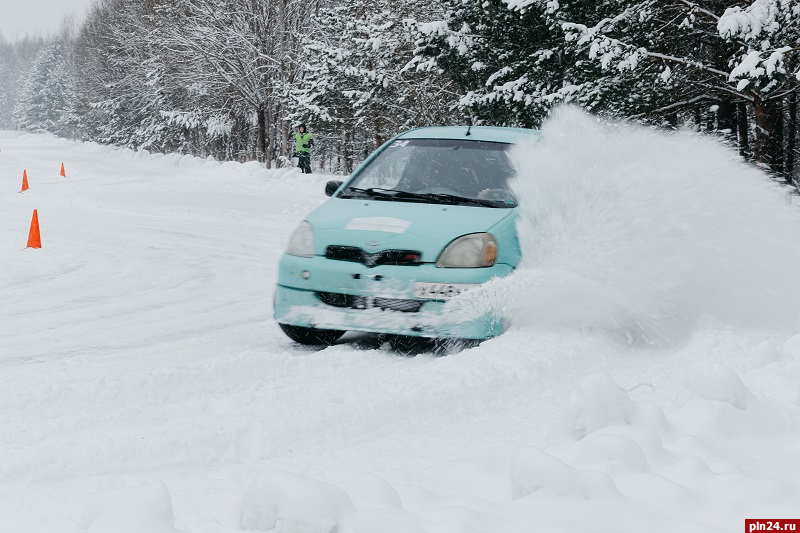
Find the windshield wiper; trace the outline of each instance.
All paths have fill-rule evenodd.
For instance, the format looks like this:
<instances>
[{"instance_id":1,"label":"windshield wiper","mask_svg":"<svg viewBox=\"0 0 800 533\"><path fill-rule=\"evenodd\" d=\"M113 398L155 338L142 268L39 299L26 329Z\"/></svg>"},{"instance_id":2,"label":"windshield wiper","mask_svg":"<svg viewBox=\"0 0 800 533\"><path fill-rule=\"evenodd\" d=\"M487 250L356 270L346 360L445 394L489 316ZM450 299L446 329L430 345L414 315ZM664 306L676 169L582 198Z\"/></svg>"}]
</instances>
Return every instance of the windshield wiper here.
<instances>
[{"instance_id":1,"label":"windshield wiper","mask_svg":"<svg viewBox=\"0 0 800 533\"><path fill-rule=\"evenodd\" d=\"M349 187L343 192L353 192L369 196L385 198L392 198L401 197L397 195L405 192L392 189L374 188L365 188Z\"/></svg>"},{"instance_id":2,"label":"windshield wiper","mask_svg":"<svg viewBox=\"0 0 800 533\"><path fill-rule=\"evenodd\" d=\"M366 188L348 187L344 192L344 197L350 197L347 193L352 192L365 195L370 197L389 200L427 202L431 200L428 195L393 189L377 188Z\"/></svg>"},{"instance_id":3,"label":"windshield wiper","mask_svg":"<svg viewBox=\"0 0 800 533\"><path fill-rule=\"evenodd\" d=\"M419 195L442 201L442 203L452 203L454 204L469 203L473 205L478 205L488 207L493 207L506 206L511 205L499 200L493 200L468 197L443 193L419 193Z\"/></svg>"},{"instance_id":4,"label":"windshield wiper","mask_svg":"<svg viewBox=\"0 0 800 533\"><path fill-rule=\"evenodd\" d=\"M389 199L410 200L422 201L434 203L444 203L454 205L466 203L473 205L478 205L488 207L492 207L509 206L505 201L482 199L442 193L417 193L395 189L375 188L366 188L348 187L344 192L353 192L370 196Z\"/></svg>"}]
</instances>

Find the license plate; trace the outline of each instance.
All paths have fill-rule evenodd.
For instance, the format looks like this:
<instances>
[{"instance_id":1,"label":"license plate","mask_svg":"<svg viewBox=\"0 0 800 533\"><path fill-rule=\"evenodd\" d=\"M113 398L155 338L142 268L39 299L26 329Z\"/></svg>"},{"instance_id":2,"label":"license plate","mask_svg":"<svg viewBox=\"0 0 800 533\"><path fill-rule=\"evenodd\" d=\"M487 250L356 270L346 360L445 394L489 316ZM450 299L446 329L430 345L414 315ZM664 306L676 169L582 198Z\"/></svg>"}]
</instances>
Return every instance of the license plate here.
<instances>
[{"instance_id":1,"label":"license plate","mask_svg":"<svg viewBox=\"0 0 800 533\"><path fill-rule=\"evenodd\" d=\"M474 284L449 284L441 283L415 282L414 287L414 296L419 299L423 299L446 300L457 296L468 289L477 286Z\"/></svg>"}]
</instances>

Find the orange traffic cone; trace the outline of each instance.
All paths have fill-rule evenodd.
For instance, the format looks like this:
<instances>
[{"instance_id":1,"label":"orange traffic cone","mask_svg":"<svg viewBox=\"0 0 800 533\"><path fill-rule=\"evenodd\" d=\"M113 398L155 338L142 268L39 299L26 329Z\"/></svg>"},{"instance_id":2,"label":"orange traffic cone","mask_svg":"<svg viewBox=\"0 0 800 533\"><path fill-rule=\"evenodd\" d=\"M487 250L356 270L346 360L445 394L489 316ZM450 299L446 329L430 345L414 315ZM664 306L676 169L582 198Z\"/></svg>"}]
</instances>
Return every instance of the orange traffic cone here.
<instances>
[{"instance_id":1,"label":"orange traffic cone","mask_svg":"<svg viewBox=\"0 0 800 533\"><path fill-rule=\"evenodd\" d=\"M41 243L37 209L36 211L34 209L32 218L27 245L27 248L41 248Z\"/></svg>"},{"instance_id":2,"label":"orange traffic cone","mask_svg":"<svg viewBox=\"0 0 800 533\"><path fill-rule=\"evenodd\" d=\"M23 174L22 185L21 189L19 192L21 193L29 189L28 183L26 170L23 170Z\"/></svg>"},{"instance_id":3,"label":"orange traffic cone","mask_svg":"<svg viewBox=\"0 0 800 533\"><path fill-rule=\"evenodd\" d=\"M64 164L62 161L61 167L60 174L62 177L66 177Z\"/></svg>"}]
</instances>

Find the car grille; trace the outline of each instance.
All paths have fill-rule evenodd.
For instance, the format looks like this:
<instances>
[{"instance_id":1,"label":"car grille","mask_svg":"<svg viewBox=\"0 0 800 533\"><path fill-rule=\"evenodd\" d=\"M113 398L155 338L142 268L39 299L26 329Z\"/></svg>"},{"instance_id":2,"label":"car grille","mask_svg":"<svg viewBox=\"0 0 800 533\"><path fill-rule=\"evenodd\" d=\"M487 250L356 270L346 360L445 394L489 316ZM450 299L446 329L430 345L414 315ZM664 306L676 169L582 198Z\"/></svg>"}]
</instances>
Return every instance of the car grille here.
<instances>
[{"instance_id":1,"label":"car grille","mask_svg":"<svg viewBox=\"0 0 800 533\"><path fill-rule=\"evenodd\" d=\"M368 267L373 267L381 265L396 265L415 266L421 264L421 252L413 250L386 250L375 253L370 253L358 247L353 246L331 245L326 248L325 257L329 259L343 261L355 262L363 264Z\"/></svg>"},{"instance_id":2,"label":"car grille","mask_svg":"<svg viewBox=\"0 0 800 533\"><path fill-rule=\"evenodd\" d=\"M417 300L385 298L375 297L377 298L338 293L326 292L315 292L317 298L326 305L342 308L360 309L377 308L402 312L419 312L424 302Z\"/></svg>"}]
</instances>

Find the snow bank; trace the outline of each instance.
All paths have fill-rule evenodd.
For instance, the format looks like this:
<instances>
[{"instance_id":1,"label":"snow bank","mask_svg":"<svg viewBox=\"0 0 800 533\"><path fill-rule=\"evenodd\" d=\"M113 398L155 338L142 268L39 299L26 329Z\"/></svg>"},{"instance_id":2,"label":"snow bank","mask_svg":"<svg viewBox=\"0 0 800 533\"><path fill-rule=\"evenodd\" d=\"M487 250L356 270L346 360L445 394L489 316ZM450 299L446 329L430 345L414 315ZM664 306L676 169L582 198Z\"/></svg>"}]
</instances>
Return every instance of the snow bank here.
<instances>
[{"instance_id":1,"label":"snow bank","mask_svg":"<svg viewBox=\"0 0 800 533\"><path fill-rule=\"evenodd\" d=\"M508 491L480 499L458 494L442 495L417 487L395 487L377 475L358 475L343 489L309 478L275 471L251 487L244 496L243 528L288 533L374 533L490 533L497 531L520 533L532 530L633 532L642 530L712 532L740 527L742 518L766 512L778 517L791 514L797 494L797 485L750 472L744 457L752 452L723 446L732 440L746 442L761 434L773 434L788 420L797 419L797 412L781 412L750 393L734 369L706 360L686 367L690 395L681 409L668 413L649 399L634 399L633 394L651 398L657 387L647 382L624 390L610 374L604 372L587 375L576 384L562 415L572 423L565 433L552 435L548 447L518 446L505 451L506 465L502 470L494 463L495 475L504 469Z\"/></svg>"},{"instance_id":2,"label":"snow bank","mask_svg":"<svg viewBox=\"0 0 800 533\"><path fill-rule=\"evenodd\" d=\"M149 485L115 490L100 497L86 507L80 521L88 533L180 533L174 526L175 522L170 494L164 484L160 482Z\"/></svg>"},{"instance_id":3,"label":"snow bank","mask_svg":"<svg viewBox=\"0 0 800 533\"><path fill-rule=\"evenodd\" d=\"M586 434L615 423L630 423L634 412L634 404L626 393L606 374L598 374L583 378L573 393L571 402L572 414L576 429L582 434Z\"/></svg>"},{"instance_id":4,"label":"snow bank","mask_svg":"<svg viewBox=\"0 0 800 533\"><path fill-rule=\"evenodd\" d=\"M353 504L347 494L332 485L316 480L285 472L274 471L267 474L246 491L243 502L242 528L247 530L274 531L278 533L343 533L349 528L354 512Z\"/></svg>"},{"instance_id":5,"label":"snow bank","mask_svg":"<svg viewBox=\"0 0 800 533\"><path fill-rule=\"evenodd\" d=\"M371 474L362 474L354 479L348 484L347 491L354 503L360 508L400 508L402 505L400 497L396 490L384 479L378 476Z\"/></svg>"},{"instance_id":6,"label":"snow bank","mask_svg":"<svg viewBox=\"0 0 800 533\"><path fill-rule=\"evenodd\" d=\"M523 448L518 451L512 460L511 469L512 499L518 499L538 491L547 491L550 495L561 496L575 496L585 499L616 496L617 491L613 481L610 477L602 472L591 470L583 470L572 467L549 454L534 448Z\"/></svg>"},{"instance_id":7,"label":"snow bank","mask_svg":"<svg viewBox=\"0 0 800 533\"><path fill-rule=\"evenodd\" d=\"M698 363L692 366L689 373L693 389L702 397L706 399L725 402L739 409L746 409L749 392L739 377L734 371L722 364L718 363L707 362L705 363Z\"/></svg>"}]
</instances>

